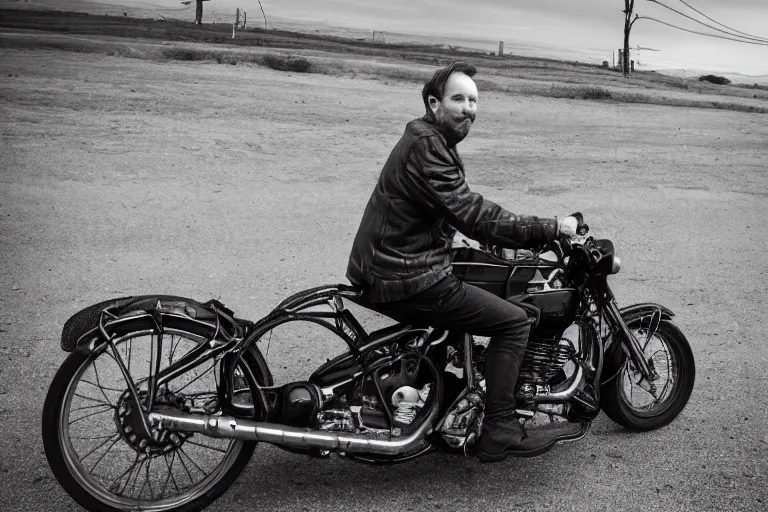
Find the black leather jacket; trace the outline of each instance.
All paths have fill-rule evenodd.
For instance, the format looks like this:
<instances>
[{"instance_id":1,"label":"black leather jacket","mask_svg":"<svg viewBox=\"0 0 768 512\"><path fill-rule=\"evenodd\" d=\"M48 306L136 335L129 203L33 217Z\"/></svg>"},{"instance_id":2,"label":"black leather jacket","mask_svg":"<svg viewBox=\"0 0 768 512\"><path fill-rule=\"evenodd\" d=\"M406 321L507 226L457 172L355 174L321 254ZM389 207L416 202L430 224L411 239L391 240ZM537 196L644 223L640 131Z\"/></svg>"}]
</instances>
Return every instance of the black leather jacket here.
<instances>
[{"instance_id":1,"label":"black leather jacket","mask_svg":"<svg viewBox=\"0 0 768 512\"><path fill-rule=\"evenodd\" d=\"M434 124L425 117L408 122L404 133L387 160L364 212L351 252L346 276L352 284L365 290L367 300L373 303L400 300L426 289L451 273L450 248L456 229L483 244L512 248L531 248L552 240L557 234L557 220L515 215L470 190L465 180L463 164L455 148L449 146Z\"/></svg>"}]
</instances>

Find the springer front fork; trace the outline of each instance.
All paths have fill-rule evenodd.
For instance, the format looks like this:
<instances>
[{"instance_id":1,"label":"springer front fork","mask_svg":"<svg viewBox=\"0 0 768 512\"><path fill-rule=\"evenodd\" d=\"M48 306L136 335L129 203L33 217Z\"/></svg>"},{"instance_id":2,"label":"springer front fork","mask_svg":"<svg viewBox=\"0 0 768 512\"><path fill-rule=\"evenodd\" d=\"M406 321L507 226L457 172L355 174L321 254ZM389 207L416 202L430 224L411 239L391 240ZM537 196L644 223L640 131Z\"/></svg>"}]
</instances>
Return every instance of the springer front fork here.
<instances>
[{"instance_id":1,"label":"springer front fork","mask_svg":"<svg viewBox=\"0 0 768 512\"><path fill-rule=\"evenodd\" d=\"M626 353L637 370L641 375L641 379L637 384L647 389L651 394L655 392L653 382L659 378L655 369L644 356L644 348L650 341L657 331L661 318L661 311L658 307L651 315L646 333L646 338L642 346L640 341L629 329L623 318L614 298L606 282L605 292L601 294L602 310L608 321L619 338Z\"/></svg>"}]
</instances>

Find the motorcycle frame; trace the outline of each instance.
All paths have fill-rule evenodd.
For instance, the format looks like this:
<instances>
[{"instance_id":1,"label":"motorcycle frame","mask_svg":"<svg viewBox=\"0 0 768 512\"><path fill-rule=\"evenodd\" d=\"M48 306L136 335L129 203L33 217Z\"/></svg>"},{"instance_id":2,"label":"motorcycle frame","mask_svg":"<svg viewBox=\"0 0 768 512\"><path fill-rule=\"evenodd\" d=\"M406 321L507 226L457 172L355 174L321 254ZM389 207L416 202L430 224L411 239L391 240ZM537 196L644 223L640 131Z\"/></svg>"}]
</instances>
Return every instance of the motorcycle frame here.
<instances>
[{"instance_id":1,"label":"motorcycle frame","mask_svg":"<svg viewBox=\"0 0 768 512\"><path fill-rule=\"evenodd\" d=\"M352 313L344 307L343 298L360 299L360 293L356 288L340 284L331 286L313 288L298 293L284 300L266 317L257 323L248 335L234 344L222 358L221 371L221 402L225 412L248 417L249 410L233 403L234 391L234 372L237 363L245 352L267 332L284 323L295 321L305 321L320 325L344 340L348 348L348 352L341 355L353 357L360 363L364 362L366 354L386 346L390 346L402 340L413 340L415 336L424 336L424 342L432 331L431 328L409 326L388 335L369 340L369 335ZM256 389L262 413L268 417L272 412L272 408L266 399L265 391L277 389L273 386L262 386L254 379L247 379L250 387ZM379 362L374 362L368 366L362 365L363 375L375 371ZM421 343L417 348L423 348L422 355L425 355L428 344Z\"/></svg>"},{"instance_id":2,"label":"motorcycle frame","mask_svg":"<svg viewBox=\"0 0 768 512\"><path fill-rule=\"evenodd\" d=\"M359 290L345 285L333 285L308 289L287 298L269 314L258 322L242 337L229 336L221 327L218 316L214 326L179 313L154 311L120 318L107 308L100 315L98 329L103 339L101 344L90 342L87 347L79 346L81 350L95 351L110 350L126 382L131 398L143 409L142 425L148 436L150 431L147 416L152 409L157 390L162 385L209 360L220 357L221 377L218 388L219 402L224 412L246 418L267 417L272 411L264 391L274 387L261 385L247 365L239 365L252 395L253 407L234 404L236 369L245 352L267 332L280 324L292 321L308 321L325 327L345 341L352 357L359 358L372 351L418 333L431 333L429 328L413 327L367 342L369 335L349 310L344 307L342 298L359 299ZM160 357L153 358L154 371L148 378L148 405L142 406L138 390L113 342L120 326L142 324L145 333L157 335L157 349L152 348L153 353L161 354L166 320L192 322L211 331L209 339L191 350L171 365L160 371ZM673 312L657 304L640 304L619 309L605 275L590 275L591 291L601 315L605 317L610 327L609 337L618 338L624 351L648 381L655 379L655 373L645 360L639 342L626 325L629 320L639 318L642 326L645 317L649 318L647 330L655 329L659 318L672 318ZM471 357L465 357L465 375L467 379L467 389L473 389L474 373ZM602 364L609 345L602 343L604 353L599 355ZM471 354L471 342L468 338L464 348L467 354Z\"/></svg>"}]
</instances>

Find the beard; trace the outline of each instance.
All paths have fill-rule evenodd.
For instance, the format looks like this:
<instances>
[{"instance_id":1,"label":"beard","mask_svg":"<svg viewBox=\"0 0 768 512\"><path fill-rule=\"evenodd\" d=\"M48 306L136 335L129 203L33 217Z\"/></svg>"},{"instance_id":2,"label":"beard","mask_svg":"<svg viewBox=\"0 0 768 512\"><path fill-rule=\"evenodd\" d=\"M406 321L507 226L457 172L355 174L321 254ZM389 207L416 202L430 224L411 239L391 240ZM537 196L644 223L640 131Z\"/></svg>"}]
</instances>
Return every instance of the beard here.
<instances>
[{"instance_id":1,"label":"beard","mask_svg":"<svg viewBox=\"0 0 768 512\"><path fill-rule=\"evenodd\" d=\"M450 147L455 145L467 136L475 119L475 115L471 114L464 116L455 117L438 113L436 120L436 125L441 134L445 137Z\"/></svg>"}]
</instances>

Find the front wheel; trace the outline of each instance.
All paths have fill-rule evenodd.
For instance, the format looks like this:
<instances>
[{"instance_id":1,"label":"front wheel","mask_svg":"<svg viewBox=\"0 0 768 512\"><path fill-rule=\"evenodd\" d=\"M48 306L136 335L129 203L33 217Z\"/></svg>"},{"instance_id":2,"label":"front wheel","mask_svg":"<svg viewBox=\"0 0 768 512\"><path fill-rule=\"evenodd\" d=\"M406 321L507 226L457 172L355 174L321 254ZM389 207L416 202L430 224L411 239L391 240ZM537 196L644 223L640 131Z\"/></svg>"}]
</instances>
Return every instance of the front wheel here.
<instances>
[{"instance_id":1,"label":"front wheel","mask_svg":"<svg viewBox=\"0 0 768 512\"><path fill-rule=\"evenodd\" d=\"M200 511L227 490L249 461L256 443L212 438L189 434L162 435L154 430L149 438L142 433L139 416L115 357L108 351L98 351L87 355L76 351L69 355L54 377L44 405L42 430L45 452L54 475L70 496L88 511L140 510L145 511ZM170 365L194 347L208 341L202 334L166 329L162 353L157 350L157 337L151 332L132 332L113 341L144 402L147 394L147 377L156 358L161 357L163 367ZM155 403L162 407L208 410L217 408L218 366L211 360L165 384ZM272 379L259 353L247 354L237 368L245 364L262 384Z\"/></svg>"},{"instance_id":2,"label":"front wheel","mask_svg":"<svg viewBox=\"0 0 768 512\"><path fill-rule=\"evenodd\" d=\"M616 375L602 386L602 408L611 419L628 429L635 431L646 431L660 428L672 422L684 408L692 393L695 377L695 362L689 343L680 329L669 320L662 320L655 334L646 342L647 332L642 329L639 320L628 325L633 335L640 341L644 356L651 367L655 369L658 378L650 382L643 379L642 375L629 358L624 356Z\"/></svg>"}]
</instances>

